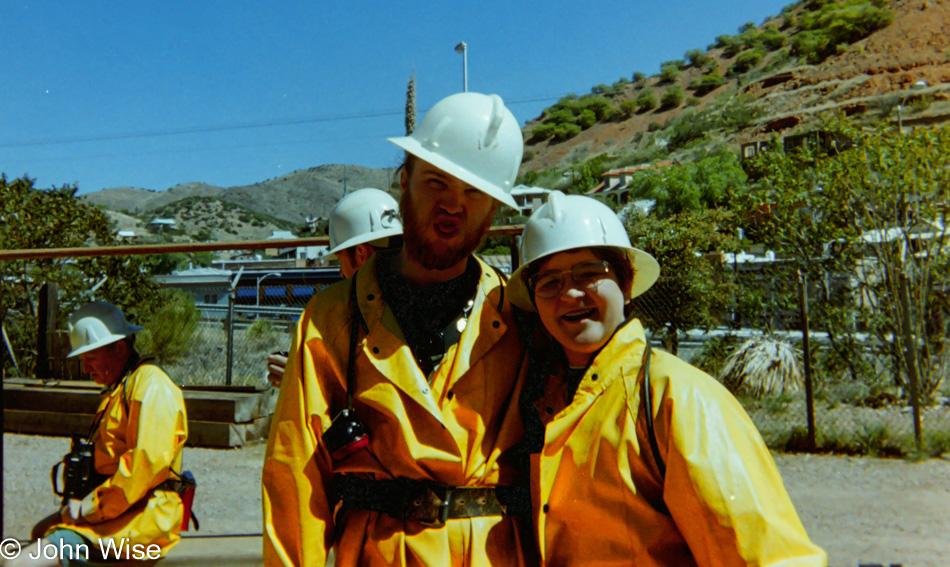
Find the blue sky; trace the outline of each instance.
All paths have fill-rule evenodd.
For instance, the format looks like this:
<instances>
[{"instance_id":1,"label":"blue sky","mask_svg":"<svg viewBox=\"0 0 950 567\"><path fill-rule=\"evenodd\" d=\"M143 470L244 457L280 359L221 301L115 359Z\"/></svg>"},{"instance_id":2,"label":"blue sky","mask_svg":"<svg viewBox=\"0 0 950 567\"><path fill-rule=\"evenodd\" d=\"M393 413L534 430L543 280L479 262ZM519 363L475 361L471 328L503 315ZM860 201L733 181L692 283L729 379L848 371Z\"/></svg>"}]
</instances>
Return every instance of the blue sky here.
<instances>
[{"instance_id":1,"label":"blue sky","mask_svg":"<svg viewBox=\"0 0 950 567\"><path fill-rule=\"evenodd\" d=\"M502 95L522 125L567 93L586 94L595 84L610 84L637 71L657 74L660 62L683 57L686 50L707 47L718 34L734 34L745 21L760 23L792 0L590 2L495 0L475 2L189 0L73 1L0 0L0 78L0 169L9 179L28 174L43 188L77 182L81 193L122 186L159 190L194 181L227 187L264 181L300 169L331 163L384 167L397 165L400 152L384 138L402 134L407 81L415 71L418 116L442 97L462 90L462 56L453 51L460 40L467 43L469 90Z\"/></svg>"}]
</instances>

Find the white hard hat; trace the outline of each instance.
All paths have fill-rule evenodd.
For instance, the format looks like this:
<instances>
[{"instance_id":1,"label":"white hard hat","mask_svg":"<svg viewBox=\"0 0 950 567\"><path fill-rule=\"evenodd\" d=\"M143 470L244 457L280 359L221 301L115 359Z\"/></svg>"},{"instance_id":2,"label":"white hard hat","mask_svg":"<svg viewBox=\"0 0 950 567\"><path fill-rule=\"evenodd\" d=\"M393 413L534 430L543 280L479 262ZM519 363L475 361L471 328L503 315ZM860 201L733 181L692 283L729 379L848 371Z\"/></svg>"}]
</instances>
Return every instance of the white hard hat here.
<instances>
[{"instance_id":1,"label":"white hard hat","mask_svg":"<svg viewBox=\"0 0 950 567\"><path fill-rule=\"evenodd\" d=\"M522 309L536 311L522 274L528 266L556 253L576 249L592 247L605 247L615 249L627 258L634 273L630 298L640 295L652 286L658 278L660 270L657 261L649 254L632 246L624 226L615 213L606 205L592 198L578 195L566 195L559 191L554 191L549 194L547 202L534 212L525 225L519 249L521 264L511 277L507 289L512 303Z\"/></svg>"},{"instance_id":2,"label":"white hard hat","mask_svg":"<svg viewBox=\"0 0 950 567\"><path fill-rule=\"evenodd\" d=\"M74 357L101 347L118 341L144 328L139 326L130 324L120 309L114 305L104 302L94 302L82 306L69 317L68 324L69 336L72 349L67 358Z\"/></svg>"},{"instance_id":3,"label":"white hard hat","mask_svg":"<svg viewBox=\"0 0 950 567\"><path fill-rule=\"evenodd\" d=\"M511 207L518 208L510 194L521 163L523 151L523 137L517 121L499 96L467 92L446 97L433 106L410 136L388 139L393 143L406 151Z\"/></svg>"},{"instance_id":4,"label":"white hard hat","mask_svg":"<svg viewBox=\"0 0 950 567\"><path fill-rule=\"evenodd\" d=\"M361 244L374 242L403 234L402 226L398 216L398 204L394 198L382 190L371 188L366 188L352 192L339 201L330 214L328 226L329 240L331 249L327 254L334 254L341 250Z\"/></svg>"}]
</instances>

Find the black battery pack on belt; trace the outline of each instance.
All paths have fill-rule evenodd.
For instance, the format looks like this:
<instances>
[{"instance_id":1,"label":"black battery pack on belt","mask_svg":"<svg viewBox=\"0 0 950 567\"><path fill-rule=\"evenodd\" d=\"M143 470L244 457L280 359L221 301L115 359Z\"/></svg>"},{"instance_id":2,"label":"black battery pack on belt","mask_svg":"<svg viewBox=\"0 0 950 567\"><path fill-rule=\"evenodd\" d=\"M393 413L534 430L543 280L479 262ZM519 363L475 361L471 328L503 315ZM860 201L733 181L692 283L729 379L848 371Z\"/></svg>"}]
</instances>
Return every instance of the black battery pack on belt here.
<instances>
[{"instance_id":1,"label":"black battery pack on belt","mask_svg":"<svg viewBox=\"0 0 950 567\"><path fill-rule=\"evenodd\" d=\"M351 409L344 409L334 418L330 426L323 434L322 439L334 461L343 459L359 450L368 446L370 439L356 413Z\"/></svg>"}]
</instances>

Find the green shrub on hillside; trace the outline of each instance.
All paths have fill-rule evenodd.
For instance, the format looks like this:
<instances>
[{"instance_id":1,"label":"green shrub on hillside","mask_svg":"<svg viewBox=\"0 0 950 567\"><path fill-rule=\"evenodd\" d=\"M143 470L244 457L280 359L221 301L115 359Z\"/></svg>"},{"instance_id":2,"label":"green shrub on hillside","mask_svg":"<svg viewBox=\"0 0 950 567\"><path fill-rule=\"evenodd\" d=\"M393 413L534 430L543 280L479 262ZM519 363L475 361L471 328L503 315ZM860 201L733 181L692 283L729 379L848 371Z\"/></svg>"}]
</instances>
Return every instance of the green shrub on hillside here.
<instances>
[{"instance_id":1,"label":"green shrub on hillside","mask_svg":"<svg viewBox=\"0 0 950 567\"><path fill-rule=\"evenodd\" d=\"M646 76L643 72L635 71L632 76L635 83L638 83L646 79Z\"/></svg>"},{"instance_id":2,"label":"green shrub on hillside","mask_svg":"<svg viewBox=\"0 0 950 567\"><path fill-rule=\"evenodd\" d=\"M790 54L790 48L786 46L773 53L769 60L762 68L763 71L771 71L779 68L789 61L791 57Z\"/></svg>"},{"instance_id":3,"label":"green shrub on hillside","mask_svg":"<svg viewBox=\"0 0 950 567\"><path fill-rule=\"evenodd\" d=\"M652 89L643 89L638 96L636 100L638 109L641 112L652 110L657 107L657 99Z\"/></svg>"},{"instance_id":4,"label":"green shrub on hillside","mask_svg":"<svg viewBox=\"0 0 950 567\"><path fill-rule=\"evenodd\" d=\"M661 67L661 82L672 82L676 80L680 75L680 68L676 65L672 64L668 64Z\"/></svg>"},{"instance_id":5,"label":"green shrub on hillside","mask_svg":"<svg viewBox=\"0 0 950 567\"><path fill-rule=\"evenodd\" d=\"M707 54L698 49L694 49L686 52L686 56L692 66L696 68L709 70L710 66L714 68L718 65L715 59Z\"/></svg>"},{"instance_id":6,"label":"green shrub on hillside","mask_svg":"<svg viewBox=\"0 0 950 567\"><path fill-rule=\"evenodd\" d=\"M774 51L784 46L786 41L786 36L776 29L774 25L769 24L759 36L759 40L763 46L770 51Z\"/></svg>"},{"instance_id":7,"label":"green shrub on hillside","mask_svg":"<svg viewBox=\"0 0 950 567\"><path fill-rule=\"evenodd\" d=\"M735 60L729 69L728 74L732 75L745 73L756 67L762 60L766 53L760 48L755 48L746 50L738 54Z\"/></svg>"},{"instance_id":8,"label":"green shrub on hillside","mask_svg":"<svg viewBox=\"0 0 950 567\"><path fill-rule=\"evenodd\" d=\"M803 13L797 24L803 31L791 38L792 53L812 63L816 63L835 53L839 52L848 45L866 37L876 30L888 26L893 20L893 13L887 6L886 0L845 0L841 2L809 2L808 7L816 11Z\"/></svg>"},{"instance_id":9,"label":"green shrub on hillside","mask_svg":"<svg viewBox=\"0 0 950 567\"><path fill-rule=\"evenodd\" d=\"M560 141L569 139L580 133L582 129L579 125L571 123L560 123L562 124L557 124L554 130L554 138Z\"/></svg>"},{"instance_id":10,"label":"green shrub on hillside","mask_svg":"<svg viewBox=\"0 0 950 567\"><path fill-rule=\"evenodd\" d=\"M620 110L620 116L625 119L631 117L638 109L638 105L636 100L632 99L628 99L621 102L619 112Z\"/></svg>"},{"instance_id":11,"label":"green shrub on hillside","mask_svg":"<svg viewBox=\"0 0 950 567\"><path fill-rule=\"evenodd\" d=\"M576 119L575 123L583 129L589 128L597 122L597 118L593 110L588 109L584 109Z\"/></svg>"},{"instance_id":12,"label":"green shrub on hillside","mask_svg":"<svg viewBox=\"0 0 950 567\"><path fill-rule=\"evenodd\" d=\"M674 85L665 91L661 98L660 103L663 108L675 108L681 105L684 99L685 95L683 88L678 85Z\"/></svg>"},{"instance_id":13,"label":"green shrub on hillside","mask_svg":"<svg viewBox=\"0 0 950 567\"><path fill-rule=\"evenodd\" d=\"M555 129L557 125L552 123L542 123L534 128L532 131L532 138L538 141L541 141L549 139L554 136Z\"/></svg>"},{"instance_id":14,"label":"green shrub on hillside","mask_svg":"<svg viewBox=\"0 0 950 567\"><path fill-rule=\"evenodd\" d=\"M592 111L598 121L605 121L613 119L616 110L612 103L606 98L602 96L593 96L584 98L579 101L578 116L586 110Z\"/></svg>"},{"instance_id":15,"label":"green shrub on hillside","mask_svg":"<svg viewBox=\"0 0 950 567\"><path fill-rule=\"evenodd\" d=\"M726 34L717 37L716 40L715 47L719 47L723 48L723 53L728 59L738 54L743 49L744 45L742 38L739 36L733 36Z\"/></svg>"},{"instance_id":16,"label":"green shrub on hillside","mask_svg":"<svg viewBox=\"0 0 950 567\"><path fill-rule=\"evenodd\" d=\"M720 87L726 83L727 79L717 72L712 72L694 80L690 84L690 88L694 90L700 96L704 95Z\"/></svg>"}]
</instances>

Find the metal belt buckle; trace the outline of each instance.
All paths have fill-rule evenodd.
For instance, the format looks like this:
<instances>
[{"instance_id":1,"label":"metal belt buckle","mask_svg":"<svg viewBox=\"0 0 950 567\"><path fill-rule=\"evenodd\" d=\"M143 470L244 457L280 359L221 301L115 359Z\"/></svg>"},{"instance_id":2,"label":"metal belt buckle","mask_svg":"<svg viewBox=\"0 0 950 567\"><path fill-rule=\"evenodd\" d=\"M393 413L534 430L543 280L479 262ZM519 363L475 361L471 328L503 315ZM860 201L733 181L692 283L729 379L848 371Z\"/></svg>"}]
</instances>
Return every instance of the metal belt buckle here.
<instances>
[{"instance_id":1,"label":"metal belt buckle","mask_svg":"<svg viewBox=\"0 0 950 567\"><path fill-rule=\"evenodd\" d=\"M438 507L438 517L433 521L421 521L422 524L428 527L443 527L445 524L449 516L449 508L453 492L453 488L446 488L444 498L441 498L441 502Z\"/></svg>"}]
</instances>

